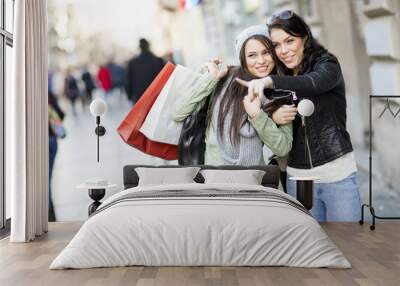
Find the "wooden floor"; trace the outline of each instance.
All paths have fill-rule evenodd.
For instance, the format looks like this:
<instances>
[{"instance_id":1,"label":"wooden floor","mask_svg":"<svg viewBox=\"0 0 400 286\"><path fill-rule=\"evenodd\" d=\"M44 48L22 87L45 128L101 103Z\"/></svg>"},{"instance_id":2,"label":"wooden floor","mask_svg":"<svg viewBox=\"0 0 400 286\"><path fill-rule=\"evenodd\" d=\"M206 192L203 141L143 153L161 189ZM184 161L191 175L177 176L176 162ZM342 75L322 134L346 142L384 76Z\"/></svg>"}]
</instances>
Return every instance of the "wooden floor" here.
<instances>
[{"instance_id":1,"label":"wooden floor","mask_svg":"<svg viewBox=\"0 0 400 286\"><path fill-rule=\"evenodd\" d=\"M354 268L348 270L330 269L311 269L280 267L132 267L77 270L48 270L49 265L55 257L66 245L80 227L80 223L51 223L49 233L43 237L29 244L10 244L7 238L0 241L0 286L35 285L69 286L82 285L133 285L142 286L165 285L169 286L188 285L225 285L229 286L240 285L252 286L271 285L366 285L380 285L385 286L400 285L400 222L378 222L376 230L371 232L367 225L361 226L357 224L345 223L332 223L323 225L323 227L349 260Z\"/></svg>"}]
</instances>

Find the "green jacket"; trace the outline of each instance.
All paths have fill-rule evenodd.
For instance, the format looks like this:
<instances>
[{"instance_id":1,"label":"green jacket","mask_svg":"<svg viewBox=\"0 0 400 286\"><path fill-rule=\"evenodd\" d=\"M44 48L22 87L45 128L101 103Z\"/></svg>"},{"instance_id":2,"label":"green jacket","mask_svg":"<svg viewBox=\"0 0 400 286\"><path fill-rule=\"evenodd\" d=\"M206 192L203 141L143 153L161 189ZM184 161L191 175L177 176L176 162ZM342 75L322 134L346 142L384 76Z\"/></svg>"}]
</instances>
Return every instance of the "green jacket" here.
<instances>
[{"instance_id":1,"label":"green jacket","mask_svg":"<svg viewBox=\"0 0 400 286\"><path fill-rule=\"evenodd\" d=\"M257 132L260 138L263 142L273 153L279 157L283 157L287 155L292 146L293 135L292 134L292 124L277 126L273 120L263 111L253 119L248 119ZM187 116L200 110L205 103L208 96L212 94L218 82L213 76L207 73L201 76L198 81L188 92L187 97L179 99L181 101L176 102L172 116L174 120L179 122L184 120ZM221 165L224 163L219 153L216 135L216 131L211 124L207 129L206 136L205 165Z\"/></svg>"}]
</instances>

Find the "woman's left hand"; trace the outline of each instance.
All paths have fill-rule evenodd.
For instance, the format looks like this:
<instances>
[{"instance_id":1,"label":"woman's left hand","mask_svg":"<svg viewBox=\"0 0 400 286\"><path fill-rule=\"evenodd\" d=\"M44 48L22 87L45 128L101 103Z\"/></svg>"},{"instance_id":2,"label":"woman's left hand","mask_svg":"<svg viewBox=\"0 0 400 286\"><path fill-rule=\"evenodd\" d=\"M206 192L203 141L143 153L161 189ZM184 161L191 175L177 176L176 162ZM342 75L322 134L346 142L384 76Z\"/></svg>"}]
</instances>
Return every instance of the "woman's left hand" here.
<instances>
[{"instance_id":1,"label":"woman's left hand","mask_svg":"<svg viewBox=\"0 0 400 286\"><path fill-rule=\"evenodd\" d=\"M245 96L243 100L244 107L246 112L251 119L255 118L261 111L261 100L259 96L255 97L252 95L249 94Z\"/></svg>"},{"instance_id":2,"label":"woman's left hand","mask_svg":"<svg viewBox=\"0 0 400 286\"><path fill-rule=\"evenodd\" d=\"M237 78L236 79L237 82L243 86L248 87L248 93L252 99L253 95L254 96L258 97L263 95L264 93L264 89L267 88L272 88L273 84L272 80L268 75L267 77L258 79L250 80L252 81L247 81Z\"/></svg>"},{"instance_id":3,"label":"woman's left hand","mask_svg":"<svg viewBox=\"0 0 400 286\"><path fill-rule=\"evenodd\" d=\"M283 105L275 111L272 115L272 118L275 123L279 125L284 125L289 123L293 121L294 120L297 113L297 109L295 105Z\"/></svg>"}]
</instances>

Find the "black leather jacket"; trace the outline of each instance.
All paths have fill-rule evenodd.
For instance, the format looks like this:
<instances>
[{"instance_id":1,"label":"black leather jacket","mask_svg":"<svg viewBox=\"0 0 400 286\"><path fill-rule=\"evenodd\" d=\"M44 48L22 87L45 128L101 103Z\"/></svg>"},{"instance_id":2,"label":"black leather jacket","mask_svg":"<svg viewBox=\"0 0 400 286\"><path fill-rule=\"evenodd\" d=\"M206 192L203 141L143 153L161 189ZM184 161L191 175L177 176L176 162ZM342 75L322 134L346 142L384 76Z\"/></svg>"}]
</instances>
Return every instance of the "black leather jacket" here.
<instances>
[{"instance_id":1,"label":"black leather jacket","mask_svg":"<svg viewBox=\"0 0 400 286\"><path fill-rule=\"evenodd\" d=\"M294 90L300 101L304 98L310 99L315 104L315 111L311 116L306 118L307 132L310 148L313 167L319 166L325 163L332 161L353 150L349 134L346 129L346 110L345 85L340 65L336 57L326 52L318 59L310 72L296 76L281 76L271 75L275 88ZM297 116L294 122L293 129L293 147L289 154L288 166L296 168L307 169L311 168L311 166L305 152L305 142L304 129L301 125L301 119Z\"/></svg>"}]
</instances>

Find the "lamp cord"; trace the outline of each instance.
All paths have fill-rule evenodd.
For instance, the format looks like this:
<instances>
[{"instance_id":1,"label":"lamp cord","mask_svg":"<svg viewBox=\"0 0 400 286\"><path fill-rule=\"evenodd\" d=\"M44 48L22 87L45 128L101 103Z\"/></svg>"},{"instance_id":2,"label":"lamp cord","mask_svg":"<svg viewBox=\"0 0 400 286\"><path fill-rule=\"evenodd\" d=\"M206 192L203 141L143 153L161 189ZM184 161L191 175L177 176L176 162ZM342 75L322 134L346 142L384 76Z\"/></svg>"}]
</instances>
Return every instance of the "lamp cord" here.
<instances>
[{"instance_id":1,"label":"lamp cord","mask_svg":"<svg viewBox=\"0 0 400 286\"><path fill-rule=\"evenodd\" d=\"M311 168L313 168L311 153L310 149L309 144L307 133L307 129L305 120L307 119L304 117L302 117L302 122L304 127L305 135L305 158L308 154L308 157ZM306 158L304 159L306 160Z\"/></svg>"},{"instance_id":2,"label":"lamp cord","mask_svg":"<svg viewBox=\"0 0 400 286\"><path fill-rule=\"evenodd\" d=\"M99 162L99 125L98 123L97 128L98 132L97 133L97 162Z\"/></svg>"},{"instance_id":3,"label":"lamp cord","mask_svg":"<svg viewBox=\"0 0 400 286\"><path fill-rule=\"evenodd\" d=\"M97 126L96 130L97 140L97 162L99 162L99 138L100 134L99 136L100 128L100 116L96 116L96 122Z\"/></svg>"}]
</instances>

